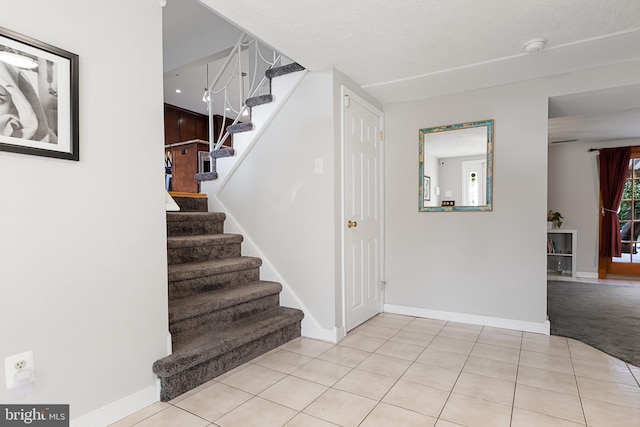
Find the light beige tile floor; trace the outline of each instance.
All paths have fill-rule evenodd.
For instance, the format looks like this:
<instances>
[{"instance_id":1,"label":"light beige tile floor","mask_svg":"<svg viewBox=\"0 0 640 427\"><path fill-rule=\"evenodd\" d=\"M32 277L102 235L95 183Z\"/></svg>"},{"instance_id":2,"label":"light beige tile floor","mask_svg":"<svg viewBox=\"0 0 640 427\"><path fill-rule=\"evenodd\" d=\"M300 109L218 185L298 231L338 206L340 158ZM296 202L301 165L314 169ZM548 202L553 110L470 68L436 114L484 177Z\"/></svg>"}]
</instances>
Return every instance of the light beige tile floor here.
<instances>
[{"instance_id":1,"label":"light beige tile floor","mask_svg":"<svg viewBox=\"0 0 640 427\"><path fill-rule=\"evenodd\" d=\"M167 403L156 403L111 425L115 427L143 426L164 427L333 426L474 427L640 427L640 368L632 366L573 339L382 313L357 328L337 345L305 338L300 338L247 363Z\"/></svg>"}]
</instances>

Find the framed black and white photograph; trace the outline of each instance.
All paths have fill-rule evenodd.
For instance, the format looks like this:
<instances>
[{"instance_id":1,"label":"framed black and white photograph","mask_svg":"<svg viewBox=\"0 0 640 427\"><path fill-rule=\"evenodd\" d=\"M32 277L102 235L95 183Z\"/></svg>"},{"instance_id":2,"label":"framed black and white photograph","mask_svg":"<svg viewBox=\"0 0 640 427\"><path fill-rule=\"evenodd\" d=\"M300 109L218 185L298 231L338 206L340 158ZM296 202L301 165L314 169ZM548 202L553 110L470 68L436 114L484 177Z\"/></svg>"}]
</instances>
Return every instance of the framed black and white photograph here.
<instances>
[{"instance_id":1,"label":"framed black and white photograph","mask_svg":"<svg viewBox=\"0 0 640 427\"><path fill-rule=\"evenodd\" d=\"M429 176L424 176L423 187L423 192L424 192L423 196L423 200L426 201L430 201L431 199L431 185L430 181L431 181Z\"/></svg>"},{"instance_id":2,"label":"framed black and white photograph","mask_svg":"<svg viewBox=\"0 0 640 427\"><path fill-rule=\"evenodd\" d=\"M0 151L4 151L79 161L78 111L78 55L66 51L7 29L0 27Z\"/></svg>"}]
</instances>

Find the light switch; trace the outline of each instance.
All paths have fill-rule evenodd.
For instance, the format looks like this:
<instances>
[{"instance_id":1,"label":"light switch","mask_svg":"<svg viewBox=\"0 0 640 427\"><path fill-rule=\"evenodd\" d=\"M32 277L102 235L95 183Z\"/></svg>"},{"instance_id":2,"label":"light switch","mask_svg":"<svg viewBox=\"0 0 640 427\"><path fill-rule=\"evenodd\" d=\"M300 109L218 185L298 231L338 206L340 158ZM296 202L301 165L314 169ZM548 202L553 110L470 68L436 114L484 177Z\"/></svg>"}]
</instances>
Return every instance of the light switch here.
<instances>
[{"instance_id":1,"label":"light switch","mask_svg":"<svg viewBox=\"0 0 640 427\"><path fill-rule=\"evenodd\" d=\"M317 174L322 174L323 172L323 158L317 158L315 159L314 160L314 173Z\"/></svg>"}]
</instances>

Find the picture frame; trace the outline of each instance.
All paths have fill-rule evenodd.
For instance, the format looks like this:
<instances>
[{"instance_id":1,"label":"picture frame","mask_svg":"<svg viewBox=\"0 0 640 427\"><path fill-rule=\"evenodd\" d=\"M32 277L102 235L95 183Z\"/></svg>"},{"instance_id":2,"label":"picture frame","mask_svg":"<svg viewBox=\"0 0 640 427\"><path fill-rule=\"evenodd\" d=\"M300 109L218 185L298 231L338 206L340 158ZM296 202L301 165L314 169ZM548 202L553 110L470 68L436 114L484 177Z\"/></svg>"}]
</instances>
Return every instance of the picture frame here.
<instances>
[{"instance_id":1,"label":"picture frame","mask_svg":"<svg viewBox=\"0 0 640 427\"><path fill-rule=\"evenodd\" d=\"M79 161L79 109L78 105L79 93L79 57L75 54L0 26L0 151Z\"/></svg>"},{"instance_id":2,"label":"picture frame","mask_svg":"<svg viewBox=\"0 0 640 427\"><path fill-rule=\"evenodd\" d=\"M426 201L430 201L431 199L431 183L430 185L431 180L430 176L424 176L423 179L423 192L424 192L423 196L423 200Z\"/></svg>"}]
</instances>

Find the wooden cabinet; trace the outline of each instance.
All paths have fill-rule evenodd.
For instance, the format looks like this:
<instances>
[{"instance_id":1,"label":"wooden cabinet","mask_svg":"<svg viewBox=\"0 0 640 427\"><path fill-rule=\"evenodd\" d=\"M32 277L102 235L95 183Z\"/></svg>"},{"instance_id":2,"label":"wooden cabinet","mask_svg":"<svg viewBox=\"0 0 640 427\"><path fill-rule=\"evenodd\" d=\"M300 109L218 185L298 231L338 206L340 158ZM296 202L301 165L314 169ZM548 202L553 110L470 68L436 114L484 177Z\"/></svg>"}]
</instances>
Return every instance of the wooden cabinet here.
<instances>
[{"instance_id":1,"label":"wooden cabinet","mask_svg":"<svg viewBox=\"0 0 640 427\"><path fill-rule=\"evenodd\" d=\"M199 161L198 152L209 152L209 135L208 116L190 111L168 104L164 104L165 150L165 156L171 160L171 171L170 190L178 192L188 192L195 193L199 192L199 185L194 176L198 171ZM233 123L232 119L228 118L223 122L223 117L219 115L213 115L214 139L217 139L220 131ZM225 141L224 146L233 147L233 141L231 136Z\"/></svg>"},{"instance_id":2,"label":"wooden cabinet","mask_svg":"<svg viewBox=\"0 0 640 427\"><path fill-rule=\"evenodd\" d=\"M180 192L199 193L199 184L195 179L195 175L198 171L198 152L209 153L209 142L198 139L194 140L165 145L165 151L168 151L172 162L171 191Z\"/></svg>"},{"instance_id":3,"label":"wooden cabinet","mask_svg":"<svg viewBox=\"0 0 640 427\"><path fill-rule=\"evenodd\" d=\"M180 142L190 141L198 139L201 140L209 140L208 129L208 116L183 109L169 104L164 104L165 145L168 145Z\"/></svg>"}]
</instances>

